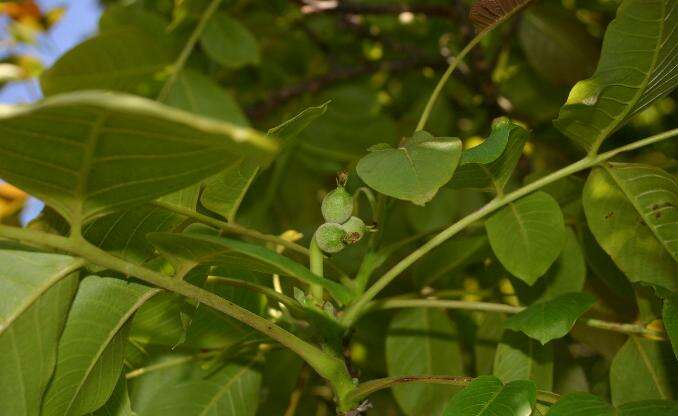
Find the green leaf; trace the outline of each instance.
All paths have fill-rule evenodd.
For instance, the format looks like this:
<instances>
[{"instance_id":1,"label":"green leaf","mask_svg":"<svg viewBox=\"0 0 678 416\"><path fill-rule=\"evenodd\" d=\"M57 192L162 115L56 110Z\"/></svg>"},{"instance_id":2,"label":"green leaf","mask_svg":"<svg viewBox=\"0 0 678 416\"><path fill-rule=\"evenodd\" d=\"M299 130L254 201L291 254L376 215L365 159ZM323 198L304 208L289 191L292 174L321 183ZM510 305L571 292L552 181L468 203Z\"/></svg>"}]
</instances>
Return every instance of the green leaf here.
<instances>
[{"instance_id":1,"label":"green leaf","mask_svg":"<svg viewBox=\"0 0 678 416\"><path fill-rule=\"evenodd\" d=\"M662 318L664 327L671 342L675 356L678 360L678 294L671 292L668 296L664 297L662 312Z\"/></svg>"},{"instance_id":2,"label":"green leaf","mask_svg":"<svg viewBox=\"0 0 678 416\"><path fill-rule=\"evenodd\" d=\"M0 292L2 296L0 303L0 385L0 406L0 415L39 416L42 397L53 372L56 360L58 342L70 305L78 284L77 268L83 265L80 261L67 256L8 250L0 250Z\"/></svg>"},{"instance_id":3,"label":"green leaf","mask_svg":"<svg viewBox=\"0 0 678 416\"><path fill-rule=\"evenodd\" d=\"M543 277L538 280L533 286L528 286L518 281L512 282L513 286L521 301L526 304L530 304L536 301L544 301L553 299L563 294L571 292L579 292L583 289L586 278L586 265L583 253L574 231L570 227L566 228L567 237L565 245L558 258L549 269Z\"/></svg>"},{"instance_id":4,"label":"green leaf","mask_svg":"<svg viewBox=\"0 0 678 416\"><path fill-rule=\"evenodd\" d=\"M459 238L451 239L445 242L431 251L430 255L426 256L418 262L417 266L413 271L416 281L422 285L430 285L434 282L437 282L444 277L451 275L455 271L467 266L475 261L480 261L486 255L489 250L486 236L471 236L464 238Z\"/></svg>"},{"instance_id":5,"label":"green leaf","mask_svg":"<svg viewBox=\"0 0 678 416\"><path fill-rule=\"evenodd\" d=\"M533 380L539 390L551 391L553 384L553 348L551 344L545 346L519 332L505 331L501 341L496 351L493 372L502 382L507 383L516 380Z\"/></svg>"},{"instance_id":6,"label":"green leaf","mask_svg":"<svg viewBox=\"0 0 678 416\"><path fill-rule=\"evenodd\" d=\"M125 346L132 315L143 303L159 291L139 284L131 283L118 279L89 276L82 281L68 316L64 330L60 340L56 368L43 402L42 416L61 416L80 415L94 411L106 403L117 383L123 364Z\"/></svg>"},{"instance_id":7,"label":"green leaf","mask_svg":"<svg viewBox=\"0 0 678 416\"><path fill-rule=\"evenodd\" d=\"M513 381L505 385L497 378L493 376L482 376L475 379L468 387L453 396L448 403L443 414L445 416L529 416L536 401L536 388L534 382L522 380Z\"/></svg>"},{"instance_id":8,"label":"green leaf","mask_svg":"<svg viewBox=\"0 0 678 416\"><path fill-rule=\"evenodd\" d=\"M674 47L678 40L678 15L675 11L676 5L675 0L624 0L619 7L615 20L608 26L603 43L602 54L596 71L592 78L577 83L572 90L555 123L557 128L587 151L596 152L604 140L633 116L658 99L666 95L678 85L675 69L678 62L678 50Z\"/></svg>"},{"instance_id":9,"label":"green leaf","mask_svg":"<svg viewBox=\"0 0 678 416\"><path fill-rule=\"evenodd\" d=\"M405 200L411 201L420 206L432 199L440 188L451 179L459 161L461 152L461 142L455 138L435 138L430 134L424 131L419 131L397 148L393 148L387 145L381 145L370 147L370 153L364 157L358 162L357 169L358 174L365 183L374 189L386 195Z\"/></svg>"},{"instance_id":10,"label":"green leaf","mask_svg":"<svg viewBox=\"0 0 678 416\"><path fill-rule=\"evenodd\" d=\"M391 321L386 341L386 363L389 376L430 375L458 375L462 373L461 353L456 329L445 313L439 310L429 309L413 309L398 312ZM417 385L393 386L393 393L399 406L408 416L431 415L440 414L449 396L459 388L449 386Z\"/></svg>"},{"instance_id":11,"label":"green leaf","mask_svg":"<svg viewBox=\"0 0 678 416\"><path fill-rule=\"evenodd\" d=\"M485 224L491 247L503 266L512 274L530 285L534 284L539 277L543 275L558 257L566 242L566 235L563 215L556 201L549 195L540 191L529 195L507 205L488 219Z\"/></svg>"},{"instance_id":12,"label":"green leaf","mask_svg":"<svg viewBox=\"0 0 678 416\"><path fill-rule=\"evenodd\" d=\"M254 179L256 174L259 170L259 166L248 159L243 158L234 162L234 163L223 171L205 181L205 188L200 197L200 201L204 207L211 211L221 215L226 218L228 222L234 222L236 214L247 191Z\"/></svg>"},{"instance_id":13,"label":"green leaf","mask_svg":"<svg viewBox=\"0 0 678 416\"><path fill-rule=\"evenodd\" d=\"M611 405L601 398L592 394L586 393L573 393L563 397L554 405L550 409L548 416L616 416L615 410Z\"/></svg>"},{"instance_id":14,"label":"green leaf","mask_svg":"<svg viewBox=\"0 0 678 416\"><path fill-rule=\"evenodd\" d=\"M208 227L196 225L191 227L184 234L159 233L152 233L147 236L149 240L161 253L174 261L179 261L194 265L203 264L229 266L235 270L252 271L288 276L296 279L303 283L319 285L326 289L336 300L346 304L352 297L351 293L343 286L333 281L318 276L312 273L305 267L282 255L263 247L237 240L219 237L215 230Z\"/></svg>"},{"instance_id":15,"label":"green leaf","mask_svg":"<svg viewBox=\"0 0 678 416\"><path fill-rule=\"evenodd\" d=\"M459 165L453 177L448 186L455 188L467 188L488 191L501 192L509 179L522 153L523 148L529 136L528 132L522 127L506 118L503 118L493 124L491 133L485 141L477 146L463 151Z\"/></svg>"},{"instance_id":16,"label":"green leaf","mask_svg":"<svg viewBox=\"0 0 678 416\"><path fill-rule=\"evenodd\" d=\"M248 64L258 64L260 60L260 56L259 47L256 40L249 30L236 20L223 13L217 13L208 21L200 38L200 43L207 55L215 61L224 66L231 68L238 68Z\"/></svg>"},{"instance_id":17,"label":"green leaf","mask_svg":"<svg viewBox=\"0 0 678 416\"><path fill-rule=\"evenodd\" d=\"M618 416L645 416L649 415L656 416L673 416L678 414L678 403L674 401L647 400L636 402L628 403L618 407Z\"/></svg>"},{"instance_id":18,"label":"green leaf","mask_svg":"<svg viewBox=\"0 0 678 416\"><path fill-rule=\"evenodd\" d=\"M224 90L211 79L195 71L185 68L178 76L176 81L164 102L171 106L207 117L228 122L245 127L249 126L249 122L237 102L230 93Z\"/></svg>"},{"instance_id":19,"label":"green leaf","mask_svg":"<svg viewBox=\"0 0 678 416\"><path fill-rule=\"evenodd\" d=\"M584 190L583 203L588 225L599 244L610 256L618 267L634 282L646 282L662 286L672 290L678 289L678 211L678 182L675 177L656 167L634 164L611 164L591 171Z\"/></svg>"},{"instance_id":20,"label":"green leaf","mask_svg":"<svg viewBox=\"0 0 678 416\"><path fill-rule=\"evenodd\" d=\"M261 416L278 415L283 415L289 406L290 398L297 386L298 379L304 365L304 362L295 354L288 350L282 349L268 352L266 355L265 363L262 369L262 395L265 399L260 405L257 414Z\"/></svg>"},{"instance_id":21,"label":"green leaf","mask_svg":"<svg viewBox=\"0 0 678 416\"><path fill-rule=\"evenodd\" d=\"M96 219L85 226L83 230L84 237L92 244L114 255L139 264L145 262L154 255L154 248L145 238L146 234L153 232L170 231L180 224L186 218L153 205L145 205L118 212Z\"/></svg>"},{"instance_id":22,"label":"green leaf","mask_svg":"<svg viewBox=\"0 0 678 416\"><path fill-rule=\"evenodd\" d=\"M139 30L143 31L151 36L160 38L164 35L168 24L159 14L151 12L144 8L133 6L125 6L114 4L106 8L99 21L99 33L112 32L119 32L125 29Z\"/></svg>"},{"instance_id":23,"label":"green leaf","mask_svg":"<svg viewBox=\"0 0 678 416\"><path fill-rule=\"evenodd\" d=\"M645 416L649 415L656 416L670 416L675 414L678 409L678 403L669 401L647 400L624 404L616 409L600 397L587 393L572 393L561 398L556 404L552 406L548 416Z\"/></svg>"},{"instance_id":24,"label":"green leaf","mask_svg":"<svg viewBox=\"0 0 678 416\"><path fill-rule=\"evenodd\" d=\"M534 70L542 77L555 85L571 85L580 80L591 76L594 72L599 52L596 46L596 39L591 36L584 25L571 13L558 5L547 3L539 3L525 11L519 24L518 34L522 48L528 61Z\"/></svg>"},{"instance_id":25,"label":"green leaf","mask_svg":"<svg viewBox=\"0 0 678 416\"><path fill-rule=\"evenodd\" d=\"M0 157L3 161L0 171L1 177L45 201L76 226L105 214L153 199L183 188L215 173L227 166L237 157L249 156L265 164L277 150L276 143L257 132L228 123L203 118L144 99L127 95L97 92L80 92L51 98L32 106L4 107L0 113Z\"/></svg>"},{"instance_id":26,"label":"green leaf","mask_svg":"<svg viewBox=\"0 0 678 416\"><path fill-rule=\"evenodd\" d=\"M277 137L283 141L283 146L287 145L290 141L296 137L312 123L316 119L324 114L327 110L330 100L319 106L309 107L285 122L273 128L269 129L268 134Z\"/></svg>"},{"instance_id":27,"label":"green leaf","mask_svg":"<svg viewBox=\"0 0 678 416\"><path fill-rule=\"evenodd\" d=\"M93 413L92 416L136 416L132 409L127 387L127 381L123 374L118 381L113 393L106 404Z\"/></svg>"},{"instance_id":28,"label":"green leaf","mask_svg":"<svg viewBox=\"0 0 678 416\"><path fill-rule=\"evenodd\" d=\"M573 326L577 319L595 303L595 297L587 293L567 293L550 300L535 303L523 311L505 320L505 327L515 331L521 331L532 338L539 340L543 345L552 340L565 336Z\"/></svg>"},{"instance_id":29,"label":"green leaf","mask_svg":"<svg viewBox=\"0 0 678 416\"><path fill-rule=\"evenodd\" d=\"M610 368L610 380L612 403L617 406L622 404L641 400L656 399L673 399L675 395L675 384L678 373L678 365L672 352L666 344L642 338L631 336L621 349L616 354Z\"/></svg>"},{"instance_id":30,"label":"green leaf","mask_svg":"<svg viewBox=\"0 0 678 416\"><path fill-rule=\"evenodd\" d=\"M157 74L164 70L172 62L173 54L164 37L149 35L147 31L137 28L125 28L121 30L105 32L80 44L63 55L52 67L43 73L40 80L43 93L47 96L79 90L110 90L145 95L153 94L157 86Z\"/></svg>"},{"instance_id":31,"label":"green leaf","mask_svg":"<svg viewBox=\"0 0 678 416\"><path fill-rule=\"evenodd\" d=\"M258 405L261 380L260 374L248 365L228 364L210 374L195 374L177 382L165 384L139 413L139 416L200 416L204 415L225 416L254 416Z\"/></svg>"}]
</instances>

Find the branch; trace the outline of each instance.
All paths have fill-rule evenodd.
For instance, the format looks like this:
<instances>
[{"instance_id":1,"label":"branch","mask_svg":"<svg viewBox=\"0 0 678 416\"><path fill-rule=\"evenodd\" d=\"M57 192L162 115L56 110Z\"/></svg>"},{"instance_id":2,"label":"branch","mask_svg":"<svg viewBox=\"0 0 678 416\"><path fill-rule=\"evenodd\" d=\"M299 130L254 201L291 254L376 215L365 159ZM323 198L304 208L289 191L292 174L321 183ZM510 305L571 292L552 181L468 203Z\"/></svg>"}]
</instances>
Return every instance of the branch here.
<instances>
[{"instance_id":1,"label":"branch","mask_svg":"<svg viewBox=\"0 0 678 416\"><path fill-rule=\"evenodd\" d=\"M387 299L373 302L365 309L368 312L379 310L407 308L433 308L463 310L516 314L524 310L524 307L514 306L497 303L434 299ZM586 319L576 322L578 323L599 329L628 334L637 334L655 340L666 340L664 332L648 328L642 325L635 324L611 322L595 319Z\"/></svg>"},{"instance_id":2,"label":"branch","mask_svg":"<svg viewBox=\"0 0 678 416\"><path fill-rule=\"evenodd\" d=\"M223 0L212 0L202 15L196 27L190 36L186 44L180 53L177 59L173 64L171 70L171 75L164 84L156 100L163 103L166 100L180 73L185 65L187 60L199 39L207 23L214 13L218 10L219 6Z\"/></svg>"},{"instance_id":3,"label":"branch","mask_svg":"<svg viewBox=\"0 0 678 416\"><path fill-rule=\"evenodd\" d=\"M379 63L366 63L360 66L336 68L326 74L291 86L285 87L273 92L263 101L252 106L246 110L248 117L255 121L262 121L271 111L295 98L307 93L314 93L333 85L342 81L353 80L357 77L368 75L382 70L395 73L402 72L413 69L426 67L439 68L446 66L444 59L439 58L434 60L423 60L411 59L387 61Z\"/></svg>"},{"instance_id":4,"label":"branch","mask_svg":"<svg viewBox=\"0 0 678 416\"><path fill-rule=\"evenodd\" d=\"M370 301L399 275L415 262L433 249L458 233L471 224L485 217L510 203L547 185L575 173L589 168L623 153L666 140L678 136L678 128L628 144L596 156L588 156L572 164L539 179L525 186L505 195L494 199L481 208L458 221L439 233L426 243L408 255L390 269L383 275L362 295L349 307L341 318L341 323L348 327L355 323Z\"/></svg>"},{"instance_id":5,"label":"branch","mask_svg":"<svg viewBox=\"0 0 678 416\"><path fill-rule=\"evenodd\" d=\"M389 15L396 15L407 12L417 14L421 14L432 17L449 18L458 18L458 13L454 8L436 5L416 5L394 4L365 4L334 0L295 0L295 2L301 6L301 12L305 14L316 14L325 13L362 15L366 14Z\"/></svg>"},{"instance_id":6,"label":"branch","mask_svg":"<svg viewBox=\"0 0 678 416\"><path fill-rule=\"evenodd\" d=\"M296 353L324 378L331 382L337 393L342 397L348 391L354 388L350 377L342 360L329 354L260 316L244 308L213 293L181 280L171 278L157 272L116 257L91 244L78 235L69 238L28 229L0 225L0 237L25 242L43 245L83 258L99 266L120 272L128 276L133 276L153 286L190 298L227 315L255 329Z\"/></svg>"}]
</instances>

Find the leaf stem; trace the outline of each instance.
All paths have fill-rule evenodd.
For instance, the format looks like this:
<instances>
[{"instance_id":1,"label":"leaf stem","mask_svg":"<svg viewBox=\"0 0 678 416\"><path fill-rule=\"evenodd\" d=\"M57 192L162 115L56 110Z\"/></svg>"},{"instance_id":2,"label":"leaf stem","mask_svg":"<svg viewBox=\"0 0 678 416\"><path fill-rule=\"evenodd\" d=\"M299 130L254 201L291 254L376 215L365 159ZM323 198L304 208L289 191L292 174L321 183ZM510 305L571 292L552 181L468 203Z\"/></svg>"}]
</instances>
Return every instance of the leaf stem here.
<instances>
[{"instance_id":1,"label":"leaf stem","mask_svg":"<svg viewBox=\"0 0 678 416\"><path fill-rule=\"evenodd\" d=\"M366 312L381 310L407 308L432 308L464 310L513 314L519 313L525 309L524 307L510 305L498 303L467 301L435 299L396 299L375 300L366 308ZM584 319L576 323L593 327L599 329L629 334L638 334L656 340L666 340L662 332L636 324L610 322L596 319Z\"/></svg>"},{"instance_id":2,"label":"leaf stem","mask_svg":"<svg viewBox=\"0 0 678 416\"><path fill-rule=\"evenodd\" d=\"M354 386L342 360L327 353L264 318L249 311L213 293L180 280L171 278L154 271L116 257L89 243L80 236L76 236L68 238L29 229L0 225L0 237L32 243L42 244L86 259L97 265L134 277L152 285L197 301L240 321L271 338L296 353L324 378L330 381L337 394L341 397Z\"/></svg>"},{"instance_id":3,"label":"leaf stem","mask_svg":"<svg viewBox=\"0 0 678 416\"><path fill-rule=\"evenodd\" d=\"M244 236L282 246L286 248L305 255L309 256L309 250L302 246L274 235L265 234L239 225L219 220L184 207L161 201L155 200L151 204L187 217L199 222L219 229L225 232Z\"/></svg>"},{"instance_id":4,"label":"leaf stem","mask_svg":"<svg viewBox=\"0 0 678 416\"><path fill-rule=\"evenodd\" d=\"M433 249L458 233L469 225L485 217L506 205L530 193L570 175L589 168L623 153L678 136L678 128L648 137L626 145L595 156L588 156L574 163L541 178L501 197L497 197L478 210L466 216L442 231L397 263L383 275L349 307L341 318L341 323L347 327L352 326L370 301L382 290L410 266Z\"/></svg>"},{"instance_id":5,"label":"leaf stem","mask_svg":"<svg viewBox=\"0 0 678 416\"><path fill-rule=\"evenodd\" d=\"M403 384L425 384L448 385L463 387L468 386L474 379L473 377L461 376L439 376L416 375L412 376L396 376L372 380L359 384L347 397L354 402L359 402L365 399L372 394L380 390ZM537 390L537 400L544 403L554 404L559 400L560 396L552 392Z\"/></svg>"},{"instance_id":6,"label":"leaf stem","mask_svg":"<svg viewBox=\"0 0 678 416\"><path fill-rule=\"evenodd\" d=\"M208 21L217 10L223 0L212 0L202 15L196 27L190 36L186 44L180 53L176 61L172 64L171 75L164 84L156 100L163 103L166 100L180 73L183 69L187 60L192 52Z\"/></svg>"},{"instance_id":7,"label":"leaf stem","mask_svg":"<svg viewBox=\"0 0 678 416\"><path fill-rule=\"evenodd\" d=\"M435 104L444 87L452 74L459 64L470 51L489 31L482 31L475 36L452 60L450 64L439 80L432 93L421 115L416 127L415 131L424 130L426 124L429 118Z\"/></svg>"},{"instance_id":8,"label":"leaf stem","mask_svg":"<svg viewBox=\"0 0 678 416\"><path fill-rule=\"evenodd\" d=\"M321 277L324 277L323 264L323 256L322 252L317 243L314 236L310 243L310 270L312 273ZM318 285L310 285L310 293L318 302L322 303L323 299L323 288Z\"/></svg>"}]
</instances>

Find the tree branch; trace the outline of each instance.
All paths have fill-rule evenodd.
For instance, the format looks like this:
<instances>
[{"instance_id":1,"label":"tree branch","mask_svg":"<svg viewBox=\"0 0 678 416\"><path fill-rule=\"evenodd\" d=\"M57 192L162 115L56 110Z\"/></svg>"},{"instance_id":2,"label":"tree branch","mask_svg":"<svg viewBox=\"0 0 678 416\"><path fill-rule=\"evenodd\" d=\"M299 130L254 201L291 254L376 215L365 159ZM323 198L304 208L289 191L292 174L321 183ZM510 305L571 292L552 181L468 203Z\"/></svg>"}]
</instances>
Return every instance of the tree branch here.
<instances>
[{"instance_id":1,"label":"tree branch","mask_svg":"<svg viewBox=\"0 0 678 416\"><path fill-rule=\"evenodd\" d=\"M578 161L503 196L495 198L481 208L458 221L439 233L423 245L404 258L385 273L362 295L349 307L341 318L341 323L348 327L354 324L370 301L404 271L410 266L433 249L458 233L471 224L485 217L506 205L545 186L577 172L587 169L616 156L621 153L633 150L678 136L678 128L676 128L629 144L595 156L588 156Z\"/></svg>"}]
</instances>

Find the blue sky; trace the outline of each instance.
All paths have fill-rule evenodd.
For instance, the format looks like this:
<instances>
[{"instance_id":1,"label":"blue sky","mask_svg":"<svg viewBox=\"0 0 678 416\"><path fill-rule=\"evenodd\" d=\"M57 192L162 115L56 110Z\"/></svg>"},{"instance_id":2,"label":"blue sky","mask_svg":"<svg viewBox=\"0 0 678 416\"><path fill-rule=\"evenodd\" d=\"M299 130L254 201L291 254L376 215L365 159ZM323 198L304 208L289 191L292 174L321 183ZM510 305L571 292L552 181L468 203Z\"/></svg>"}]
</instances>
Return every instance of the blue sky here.
<instances>
[{"instance_id":1,"label":"blue sky","mask_svg":"<svg viewBox=\"0 0 678 416\"><path fill-rule=\"evenodd\" d=\"M40 40L40 46L14 49L8 49L0 50L0 58L19 52L39 57L47 67L57 60L62 54L95 33L101 11L97 0L74 0L70 1L58 0L43 0L37 2L43 11L49 10L55 7L66 6L67 10L61 21L56 24L45 38ZM41 95L38 83L34 80L29 82L11 83L0 90L0 104L26 103L40 99ZM28 203L22 214L22 222L28 222L37 215L42 208L42 202L32 198ZM0 39L7 39L7 17L0 17Z\"/></svg>"},{"instance_id":2,"label":"blue sky","mask_svg":"<svg viewBox=\"0 0 678 416\"><path fill-rule=\"evenodd\" d=\"M37 2L43 11L49 10L55 7L66 5L67 10L61 21L50 30L49 35L40 41L40 46L5 50L0 51L0 58L18 51L40 57L46 66L50 66L62 54L93 34L96 30L99 17L101 12L97 0L43 0ZM39 98L39 88L33 80L34 85L30 86L25 82L11 84L0 90L0 103L6 104L31 102ZM7 18L3 16L0 20L0 39L7 38Z\"/></svg>"}]
</instances>

